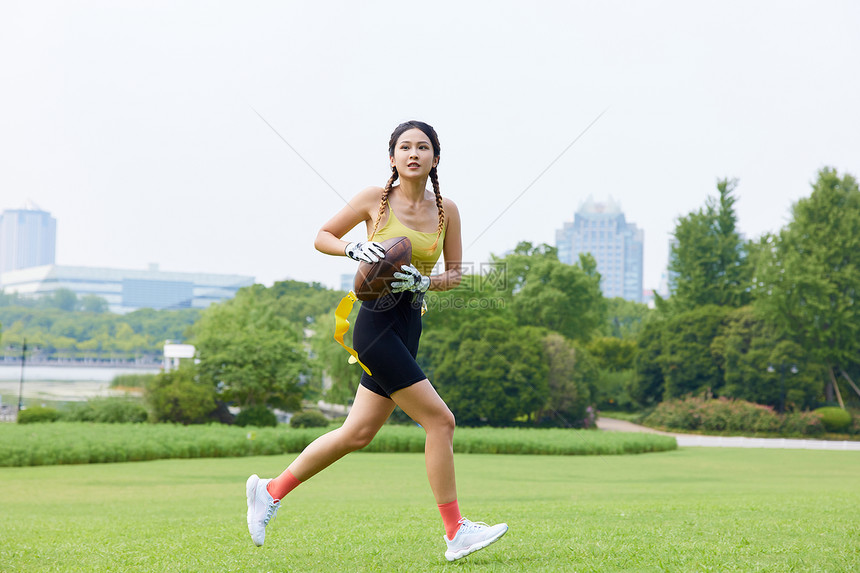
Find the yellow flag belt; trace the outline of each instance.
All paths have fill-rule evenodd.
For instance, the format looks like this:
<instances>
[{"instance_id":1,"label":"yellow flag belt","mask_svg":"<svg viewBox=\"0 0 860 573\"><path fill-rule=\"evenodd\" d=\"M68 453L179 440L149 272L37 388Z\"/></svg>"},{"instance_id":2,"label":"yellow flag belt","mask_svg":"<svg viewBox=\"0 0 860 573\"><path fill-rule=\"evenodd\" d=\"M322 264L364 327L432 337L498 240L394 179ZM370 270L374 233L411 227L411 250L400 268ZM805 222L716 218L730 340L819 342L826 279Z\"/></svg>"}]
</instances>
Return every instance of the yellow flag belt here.
<instances>
[{"instance_id":1,"label":"yellow flag belt","mask_svg":"<svg viewBox=\"0 0 860 573\"><path fill-rule=\"evenodd\" d=\"M356 351L345 344L343 338L349 329L350 324L348 320L349 315L357 299L355 293L351 291L339 301L335 314L335 329L334 338L339 344L345 348L350 355L348 362L352 364L357 362L368 375L372 375L371 372L359 359Z\"/></svg>"}]
</instances>

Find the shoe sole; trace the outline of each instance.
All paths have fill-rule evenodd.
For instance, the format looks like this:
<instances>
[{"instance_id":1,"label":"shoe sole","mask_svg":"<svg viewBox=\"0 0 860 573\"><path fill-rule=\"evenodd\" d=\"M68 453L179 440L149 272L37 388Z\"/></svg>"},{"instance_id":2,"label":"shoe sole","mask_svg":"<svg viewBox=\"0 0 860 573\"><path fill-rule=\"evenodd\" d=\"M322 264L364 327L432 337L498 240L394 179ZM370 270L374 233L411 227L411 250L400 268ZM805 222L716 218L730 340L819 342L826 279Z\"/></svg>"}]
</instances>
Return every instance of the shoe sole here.
<instances>
[{"instance_id":1,"label":"shoe sole","mask_svg":"<svg viewBox=\"0 0 860 573\"><path fill-rule=\"evenodd\" d=\"M246 498L249 512L247 517L250 519L255 497L257 484L259 481L259 477L256 475L251 475L246 482Z\"/></svg>"},{"instance_id":2,"label":"shoe sole","mask_svg":"<svg viewBox=\"0 0 860 573\"><path fill-rule=\"evenodd\" d=\"M260 479L256 474L251 476L250 476L246 482L246 496L248 508L246 519L250 534L250 529L255 501L256 495L256 489ZM252 535L252 540L257 547L262 546L262 543L258 544Z\"/></svg>"},{"instance_id":3,"label":"shoe sole","mask_svg":"<svg viewBox=\"0 0 860 573\"><path fill-rule=\"evenodd\" d=\"M472 545L457 552L452 552L446 551L445 556L448 561L454 561L465 557L490 545L504 536L508 529L506 528L500 532L500 533L493 537Z\"/></svg>"}]
</instances>

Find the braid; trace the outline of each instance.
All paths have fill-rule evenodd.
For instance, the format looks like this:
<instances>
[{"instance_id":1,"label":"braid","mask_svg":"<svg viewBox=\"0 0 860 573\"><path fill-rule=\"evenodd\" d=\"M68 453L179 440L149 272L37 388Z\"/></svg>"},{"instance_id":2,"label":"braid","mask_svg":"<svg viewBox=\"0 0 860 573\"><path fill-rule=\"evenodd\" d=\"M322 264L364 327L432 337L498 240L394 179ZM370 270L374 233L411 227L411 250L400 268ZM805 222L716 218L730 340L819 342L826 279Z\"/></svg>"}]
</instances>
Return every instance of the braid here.
<instances>
[{"instance_id":1,"label":"braid","mask_svg":"<svg viewBox=\"0 0 860 573\"><path fill-rule=\"evenodd\" d=\"M372 240L378 228L379 223L384 213L388 195L391 189L393 184L399 177L396 167L392 167L392 174L382 191L378 214L377 218L374 223L373 230L368 240Z\"/></svg>"},{"instance_id":2,"label":"braid","mask_svg":"<svg viewBox=\"0 0 860 573\"><path fill-rule=\"evenodd\" d=\"M440 191L437 170L434 166L430 171L429 176L431 180L434 191L436 203L438 211L438 218L437 237L430 249L431 252L435 250L438 244L438 242L444 228L445 218L442 197Z\"/></svg>"}]
</instances>

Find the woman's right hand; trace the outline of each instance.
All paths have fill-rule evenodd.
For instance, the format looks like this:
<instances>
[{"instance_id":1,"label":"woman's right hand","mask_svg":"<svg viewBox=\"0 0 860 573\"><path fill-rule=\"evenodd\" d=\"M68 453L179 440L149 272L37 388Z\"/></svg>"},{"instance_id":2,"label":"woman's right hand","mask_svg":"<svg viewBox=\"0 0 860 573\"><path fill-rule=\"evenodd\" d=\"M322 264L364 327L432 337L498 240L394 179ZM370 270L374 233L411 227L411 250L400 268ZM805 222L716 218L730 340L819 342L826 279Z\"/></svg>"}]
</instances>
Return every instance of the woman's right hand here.
<instances>
[{"instance_id":1,"label":"woman's right hand","mask_svg":"<svg viewBox=\"0 0 860 573\"><path fill-rule=\"evenodd\" d=\"M345 249L345 254L352 259L361 262L374 263L385 257L384 250L380 243L372 241L366 242L353 242L348 244Z\"/></svg>"}]
</instances>

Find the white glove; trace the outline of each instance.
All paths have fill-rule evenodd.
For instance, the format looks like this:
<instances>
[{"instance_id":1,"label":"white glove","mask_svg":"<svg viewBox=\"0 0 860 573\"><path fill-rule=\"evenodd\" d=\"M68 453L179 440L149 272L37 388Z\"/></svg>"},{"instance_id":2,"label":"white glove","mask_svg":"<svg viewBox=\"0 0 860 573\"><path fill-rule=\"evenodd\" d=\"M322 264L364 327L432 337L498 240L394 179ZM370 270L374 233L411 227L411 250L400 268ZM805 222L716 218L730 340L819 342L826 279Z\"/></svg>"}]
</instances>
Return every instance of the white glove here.
<instances>
[{"instance_id":1,"label":"white glove","mask_svg":"<svg viewBox=\"0 0 860 573\"><path fill-rule=\"evenodd\" d=\"M367 242L353 242L348 244L345 249L345 254L352 259L361 262L374 263L385 257L382 245L376 242L369 241Z\"/></svg>"},{"instance_id":2,"label":"white glove","mask_svg":"<svg viewBox=\"0 0 860 573\"><path fill-rule=\"evenodd\" d=\"M406 291L411 291L423 293L427 291L430 285L430 277L424 276L412 265L401 265L402 272L395 272L393 276L399 280L391 283L392 288L392 292L396 293Z\"/></svg>"}]
</instances>

